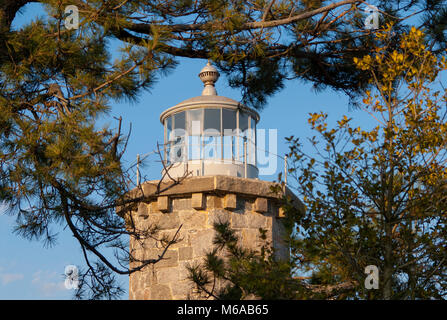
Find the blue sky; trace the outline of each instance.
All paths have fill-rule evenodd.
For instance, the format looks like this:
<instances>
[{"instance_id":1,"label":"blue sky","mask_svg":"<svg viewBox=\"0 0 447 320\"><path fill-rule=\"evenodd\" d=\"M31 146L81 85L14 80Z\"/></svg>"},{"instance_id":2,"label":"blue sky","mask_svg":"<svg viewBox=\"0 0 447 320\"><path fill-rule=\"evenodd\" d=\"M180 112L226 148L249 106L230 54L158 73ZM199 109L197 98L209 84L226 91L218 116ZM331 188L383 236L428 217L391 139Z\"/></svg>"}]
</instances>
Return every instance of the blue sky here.
<instances>
[{"instance_id":1,"label":"blue sky","mask_svg":"<svg viewBox=\"0 0 447 320\"><path fill-rule=\"evenodd\" d=\"M70 233L59 226L53 226L59 232L58 243L53 247L44 249L41 242L31 242L12 234L14 218L3 214L4 209L0 209L0 299L71 299L73 291L64 288L64 267L69 264L84 265L79 246ZM203 60L179 59L180 64L173 73L159 81L152 90L141 95L137 104L114 104L109 117L103 121L115 127L116 121L112 118L122 116L124 132L132 122L132 133L124 159L129 163L134 162L137 154L143 154L155 150L157 141L162 143L163 129L159 121L159 115L166 109L186 99L200 94L203 86L197 75L207 62ZM353 118L356 124L370 126L374 120L363 111L349 109L346 95L329 90L317 93L311 90L311 84L294 81L287 83L286 88L271 98L265 109L260 112L261 119L257 128L278 129L278 154L283 155L288 151L284 138L292 135L303 138L313 135L307 123L308 113L323 111L329 114L329 123L334 123L345 114ZM14 24L19 25L28 22L37 14L44 14L38 4L28 4ZM239 91L229 88L225 77L221 76L216 86L219 95L239 100L241 96ZM159 179L161 168L155 157L148 157L149 162L144 174L152 180ZM278 161L277 170L274 175L259 177L264 180L274 180L283 167L283 163ZM120 280L127 289L128 276L120 276ZM125 293L122 299L128 299Z\"/></svg>"}]
</instances>

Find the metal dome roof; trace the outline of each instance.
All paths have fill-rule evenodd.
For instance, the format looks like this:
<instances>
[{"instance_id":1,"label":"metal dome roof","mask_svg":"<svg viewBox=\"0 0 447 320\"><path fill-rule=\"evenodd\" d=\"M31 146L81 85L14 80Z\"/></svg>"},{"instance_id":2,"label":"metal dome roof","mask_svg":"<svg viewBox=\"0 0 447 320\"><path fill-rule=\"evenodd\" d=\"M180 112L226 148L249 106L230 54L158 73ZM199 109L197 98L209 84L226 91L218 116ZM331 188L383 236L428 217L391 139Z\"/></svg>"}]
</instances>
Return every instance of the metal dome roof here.
<instances>
[{"instance_id":1,"label":"metal dome roof","mask_svg":"<svg viewBox=\"0 0 447 320\"><path fill-rule=\"evenodd\" d=\"M258 122L260 118L259 114L254 110L245 106L239 102L235 100L223 96L211 95L201 95L203 96L198 96L187 99L172 107L166 110L160 115L160 120L162 124L164 119L169 116L178 112L190 109L211 107L212 108L220 107L232 109L239 109L250 114L254 119Z\"/></svg>"}]
</instances>

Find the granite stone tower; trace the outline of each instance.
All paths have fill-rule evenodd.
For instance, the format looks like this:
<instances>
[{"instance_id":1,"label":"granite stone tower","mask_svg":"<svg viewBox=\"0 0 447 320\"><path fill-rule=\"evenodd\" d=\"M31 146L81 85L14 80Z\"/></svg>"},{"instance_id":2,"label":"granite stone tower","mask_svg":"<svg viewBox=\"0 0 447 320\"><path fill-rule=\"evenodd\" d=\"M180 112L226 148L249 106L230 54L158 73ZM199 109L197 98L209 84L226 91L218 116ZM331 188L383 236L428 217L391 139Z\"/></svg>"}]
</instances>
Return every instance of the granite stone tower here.
<instances>
[{"instance_id":1,"label":"granite stone tower","mask_svg":"<svg viewBox=\"0 0 447 320\"><path fill-rule=\"evenodd\" d=\"M258 228L267 229L267 238L273 245L279 258L287 259L290 253L282 240L284 229L282 222L283 212L280 206L283 193L273 192L274 183L259 180L256 162L256 126L260 118L257 112L231 99L217 95L214 85L219 76L218 72L209 62L198 75L204 84L203 95L186 100L163 112L160 119L164 127L164 167L161 179L145 182L130 192L129 196L143 199L131 213L132 219L136 226L143 228L152 225L157 225L159 229L158 236L172 237L177 233L180 241L170 246L162 260L130 275L129 292L129 299L201 299L194 291L193 283L187 279L188 272L185 266L202 262L205 254L213 248L212 240L215 234L213 223L217 221L228 221L239 237L242 245L256 249L262 245ZM163 244L156 239L148 238L143 240L130 238L130 249L138 258L155 259L163 252ZM293 198L296 205L300 207L300 201L285 187L285 192Z\"/></svg>"}]
</instances>

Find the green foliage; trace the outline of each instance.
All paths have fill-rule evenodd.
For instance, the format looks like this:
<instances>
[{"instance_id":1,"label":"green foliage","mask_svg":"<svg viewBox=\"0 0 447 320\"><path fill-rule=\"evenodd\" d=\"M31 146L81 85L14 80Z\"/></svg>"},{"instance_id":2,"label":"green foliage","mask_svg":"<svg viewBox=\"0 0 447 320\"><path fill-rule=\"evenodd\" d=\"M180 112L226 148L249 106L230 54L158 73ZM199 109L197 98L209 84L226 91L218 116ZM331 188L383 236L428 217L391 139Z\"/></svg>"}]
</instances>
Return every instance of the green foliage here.
<instances>
[{"instance_id":1,"label":"green foliage","mask_svg":"<svg viewBox=\"0 0 447 320\"><path fill-rule=\"evenodd\" d=\"M247 299L257 297L264 299L294 299L303 297L302 293L305 289L300 283L292 278L288 261L277 259L271 245L266 239L266 234L265 230L260 229L260 238L264 243L258 251L244 248L240 244L238 238L228 222L214 223L216 234L214 243L215 247L206 256L202 265L189 266L189 279L195 284L197 291L202 297L227 300Z\"/></svg>"},{"instance_id":2,"label":"green foliage","mask_svg":"<svg viewBox=\"0 0 447 320\"><path fill-rule=\"evenodd\" d=\"M352 97L356 97L360 89L368 86L367 79L352 63L352 57L362 57L376 44L375 32L365 31L364 22L367 14L363 11L366 5L359 1L326 2L322 1L273 1L257 0L249 3L237 0L227 1L216 0L192 1L153 1L149 3L142 1L79 1L41 0L46 6L57 31L53 31L53 36L45 39L54 43L55 33L64 38L67 34L80 38L89 38L98 32L108 39L119 40L134 46L149 48L153 51L145 63L149 65L139 68L141 77L154 79L155 73L164 73L163 65L174 66L174 57L188 57L214 60L230 79L230 85L243 90L243 102L257 108L262 108L270 97L283 87L285 78L295 78L310 81L320 90L328 87L343 91ZM381 11L380 24L394 23L393 43L398 43L402 32L408 29L407 19L424 27L430 41L433 52L440 53L446 47L445 34L446 1L432 1L380 1L376 4ZM66 5L77 5L80 11L81 18L79 30L64 30L64 9ZM4 0L7 9L4 14L8 17L29 1L25 0L16 1ZM10 22L4 18L3 26L8 34ZM132 96L129 89L126 96ZM419 11L415 17L411 15Z\"/></svg>"},{"instance_id":3,"label":"green foliage","mask_svg":"<svg viewBox=\"0 0 447 320\"><path fill-rule=\"evenodd\" d=\"M447 136L445 114L446 91L435 91L435 82L439 73L447 69L445 54L439 58L425 48L424 34L415 28L404 34L398 47L394 50L388 49L392 26L377 34L382 43L371 54L354 60L358 68L368 73L375 90L366 92L362 108L377 121L377 126L370 129L354 127L346 116L332 129L328 128L326 114L312 113L308 121L319 136L309 139L317 151L317 158L305 154L298 138L289 138L291 157L295 165L289 171L296 179L298 192L302 197L306 207L306 215L297 222L292 250L300 259L300 272L312 272L313 284L327 285L347 281L357 281L357 287L342 294L338 298L389 299L444 299L447 293L446 272L447 252L444 245L446 241L446 150ZM365 270L366 265L376 265L380 271L379 290L368 290L364 288Z\"/></svg>"},{"instance_id":4,"label":"green foliage","mask_svg":"<svg viewBox=\"0 0 447 320\"><path fill-rule=\"evenodd\" d=\"M1 200L17 218L16 233L29 239L42 240L48 247L55 243L57 233L51 226L60 224L68 226L79 241L89 267L82 276L90 281L78 293L78 297L113 298L121 294L122 290L114 284L113 272L128 274L133 270L119 267L120 263L127 264L131 256L127 244L127 238L131 233L145 237L154 230L139 230L131 225L127 230L124 221L114 210L130 187L127 169L122 167L121 161L127 137L121 133L121 119L118 119L118 129L99 127L97 123L99 117L107 115L111 101L124 100L135 101L139 92L148 89L155 77L154 70L166 69L173 65L171 60L154 54L153 46L148 42L145 47L124 46L121 57L112 63L107 43L108 33L103 26L86 22L76 31L61 30L63 8L50 1L47 7L50 17L37 19L19 30L2 33L2 60L0 66L0 188ZM116 252L116 262L110 262L103 252L107 246ZM100 259L97 263L88 264L93 257Z\"/></svg>"},{"instance_id":5,"label":"green foliage","mask_svg":"<svg viewBox=\"0 0 447 320\"><path fill-rule=\"evenodd\" d=\"M359 69L369 74L374 90L365 92L362 107L378 124L369 129L352 126L352 120L344 116L333 129L328 127L326 113L312 113L308 121L318 135L308 139L316 151L316 157L306 154L299 139L292 137L287 139L290 145L289 157L292 161L288 176L295 178L297 191L305 206L305 212L301 213L286 201L283 207L287 213L284 223L289 232L290 261L277 261L269 243L265 242L260 250L250 250L241 246L227 224L216 225L216 247L207 257L203 265L190 268L191 280L195 282L199 292L218 299L244 299L256 297L266 299L445 299L447 295L447 251L445 246L447 235L447 182L447 131L446 114L447 90L436 91L436 81L440 72L447 70L446 55L438 57L426 49L423 32L415 28L402 35L400 44L390 51L392 25L377 33L380 44L370 54L354 61ZM370 264L379 268L379 289L365 288L365 268Z\"/></svg>"}]
</instances>

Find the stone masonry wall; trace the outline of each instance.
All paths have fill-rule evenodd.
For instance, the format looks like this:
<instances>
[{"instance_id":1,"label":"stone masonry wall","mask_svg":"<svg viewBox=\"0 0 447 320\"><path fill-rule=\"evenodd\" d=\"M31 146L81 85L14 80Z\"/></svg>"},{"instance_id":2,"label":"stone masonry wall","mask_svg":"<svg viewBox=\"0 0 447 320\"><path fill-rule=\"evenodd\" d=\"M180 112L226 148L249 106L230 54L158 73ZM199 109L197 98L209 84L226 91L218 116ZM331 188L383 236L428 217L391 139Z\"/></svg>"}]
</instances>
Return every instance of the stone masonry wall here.
<instances>
[{"instance_id":1,"label":"stone masonry wall","mask_svg":"<svg viewBox=\"0 0 447 320\"><path fill-rule=\"evenodd\" d=\"M201 299L194 292L192 282L187 279L188 272L186 268L186 264L195 264L203 262L206 253L212 249L212 243L215 233L213 226L214 221L230 221L231 228L235 229L244 246L258 249L262 244L259 234L259 228L267 229L267 239L272 242L278 253L282 258L288 257L288 250L282 243L282 237L284 229L279 218L279 208L275 200L261 197L251 197L243 194L225 193L208 193L202 192L186 195L160 196L139 204L138 209L132 214L137 226L147 227L153 224L158 225L159 229L158 237L165 236L172 237L181 224L180 237L181 241L171 246L165 254L165 258L153 265L149 265L130 276L129 291L129 299L149 299L153 300L160 299L168 300L173 299ZM161 243L153 239L147 239L140 241L131 238L130 245L131 252L135 253L137 257L146 259L157 258L163 249Z\"/></svg>"}]
</instances>

